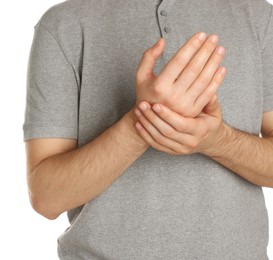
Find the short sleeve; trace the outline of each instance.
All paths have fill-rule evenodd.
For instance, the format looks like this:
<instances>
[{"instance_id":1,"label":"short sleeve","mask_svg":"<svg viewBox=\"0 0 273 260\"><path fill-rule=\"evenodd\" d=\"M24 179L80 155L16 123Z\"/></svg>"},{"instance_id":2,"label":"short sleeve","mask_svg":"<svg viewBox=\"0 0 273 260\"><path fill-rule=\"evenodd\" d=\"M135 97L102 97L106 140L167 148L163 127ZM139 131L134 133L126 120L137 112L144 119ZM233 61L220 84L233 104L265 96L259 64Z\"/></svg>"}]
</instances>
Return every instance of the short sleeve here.
<instances>
[{"instance_id":1,"label":"short sleeve","mask_svg":"<svg viewBox=\"0 0 273 260\"><path fill-rule=\"evenodd\" d=\"M34 138L68 138L77 139L78 131L78 87L77 82L73 68L67 59L59 44L47 29L39 22L34 28L34 34L30 50L27 70L26 89L26 101L23 128L24 141Z\"/></svg>"},{"instance_id":2,"label":"short sleeve","mask_svg":"<svg viewBox=\"0 0 273 260\"><path fill-rule=\"evenodd\" d=\"M271 14L267 27L266 32L263 43L262 54L263 79L263 94L264 92L263 99L264 99L263 106L263 112L273 111L273 5L269 5L271 6Z\"/></svg>"}]
</instances>

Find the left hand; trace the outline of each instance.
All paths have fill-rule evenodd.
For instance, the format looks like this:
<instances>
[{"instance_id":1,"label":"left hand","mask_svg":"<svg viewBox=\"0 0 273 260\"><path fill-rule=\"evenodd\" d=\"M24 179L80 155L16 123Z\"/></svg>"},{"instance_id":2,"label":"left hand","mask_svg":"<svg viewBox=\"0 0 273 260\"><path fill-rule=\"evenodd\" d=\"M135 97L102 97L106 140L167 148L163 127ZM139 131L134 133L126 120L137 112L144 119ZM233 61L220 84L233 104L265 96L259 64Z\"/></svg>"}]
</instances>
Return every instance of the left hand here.
<instances>
[{"instance_id":1,"label":"left hand","mask_svg":"<svg viewBox=\"0 0 273 260\"><path fill-rule=\"evenodd\" d=\"M204 108L202 112L195 118L185 117L173 111L162 104L157 103L152 106L146 101L142 101L135 110L135 114L137 115L139 121L135 125L138 132L145 141L154 148L172 155L182 155L196 153L196 152L205 153L210 150L214 149L216 144L219 144L225 128L222 119L221 107L217 99L216 94ZM145 104L147 108L143 110L139 109ZM162 111L155 111L159 106Z\"/></svg>"}]
</instances>

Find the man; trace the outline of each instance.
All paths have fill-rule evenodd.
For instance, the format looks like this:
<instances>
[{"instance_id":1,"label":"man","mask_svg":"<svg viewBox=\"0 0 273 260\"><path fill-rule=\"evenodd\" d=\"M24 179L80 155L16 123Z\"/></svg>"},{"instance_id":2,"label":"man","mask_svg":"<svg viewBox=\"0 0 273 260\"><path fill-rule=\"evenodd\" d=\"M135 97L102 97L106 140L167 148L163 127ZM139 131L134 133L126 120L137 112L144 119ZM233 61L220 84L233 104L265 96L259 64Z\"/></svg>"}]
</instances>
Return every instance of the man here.
<instances>
[{"instance_id":1,"label":"man","mask_svg":"<svg viewBox=\"0 0 273 260\"><path fill-rule=\"evenodd\" d=\"M261 186L273 187L272 159L273 147L273 77L273 20L272 5L264 0L224 1L192 1L163 0L143 1L71 0L52 6L41 18L35 27L35 32L29 59L24 134L26 144L28 184L31 203L35 210L49 219L55 219L62 213L67 211L71 225L58 239L58 254L61 259L262 259L268 259L266 250L268 241L268 218ZM228 50L224 60L225 66L219 67L224 55L223 50ZM197 39L205 31L208 37ZM217 46L217 39L222 41L223 47ZM228 70L227 75L220 73L223 68ZM144 103L148 108L140 110ZM157 112L158 105L164 110Z\"/></svg>"}]
</instances>

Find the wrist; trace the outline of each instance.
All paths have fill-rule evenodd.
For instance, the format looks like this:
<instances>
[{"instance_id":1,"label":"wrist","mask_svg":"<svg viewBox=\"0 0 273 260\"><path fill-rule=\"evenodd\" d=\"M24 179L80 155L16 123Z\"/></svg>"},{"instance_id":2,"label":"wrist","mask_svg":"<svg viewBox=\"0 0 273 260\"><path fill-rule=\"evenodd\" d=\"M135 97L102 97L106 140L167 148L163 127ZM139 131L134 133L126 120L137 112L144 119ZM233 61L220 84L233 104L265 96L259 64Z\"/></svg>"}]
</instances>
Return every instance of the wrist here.
<instances>
[{"instance_id":1,"label":"wrist","mask_svg":"<svg viewBox=\"0 0 273 260\"><path fill-rule=\"evenodd\" d=\"M226 149L225 146L229 141L230 137L232 133L232 129L228 125L223 122L222 121L219 127L215 133L211 138L211 140L210 144L207 148L202 151L202 153L212 158L218 157L221 155L221 151Z\"/></svg>"},{"instance_id":2,"label":"wrist","mask_svg":"<svg viewBox=\"0 0 273 260\"><path fill-rule=\"evenodd\" d=\"M122 128L126 131L128 132L129 131L130 138L133 140L137 147L138 147L141 149L148 149L150 146L138 133L136 129L135 125L138 120L138 119L134 112L134 111L136 107L135 105L131 110L124 115L121 120L122 122Z\"/></svg>"}]
</instances>

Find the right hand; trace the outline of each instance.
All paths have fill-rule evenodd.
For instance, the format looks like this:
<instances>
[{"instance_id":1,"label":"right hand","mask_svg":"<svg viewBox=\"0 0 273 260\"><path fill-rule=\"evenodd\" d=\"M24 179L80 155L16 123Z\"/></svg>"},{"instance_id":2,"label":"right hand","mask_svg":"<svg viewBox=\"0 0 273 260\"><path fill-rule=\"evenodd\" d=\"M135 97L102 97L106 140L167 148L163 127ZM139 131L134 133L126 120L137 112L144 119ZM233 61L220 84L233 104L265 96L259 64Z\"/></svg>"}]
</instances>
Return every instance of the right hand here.
<instances>
[{"instance_id":1,"label":"right hand","mask_svg":"<svg viewBox=\"0 0 273 260\"><path fill-rule=\"evenodd\" d=\"M145 51L136 74L136 107L140 102L145 100L153 105L155 103L162 103L174 111L184 116L191 117L196 117L210 101L212 99L223 80L225 75L220 73L221 69L226 67L219 67L224 55L225 48L219 45L216 49L217 41L213 43L211 39L213 35L210 35L207 39L199 40L198 38L199 32L190 38L173 56L158 75L159 76L155 76L153 71L156 61L161 55L164 49L165 41L163 37L153 46ZM221 55L217 51L219 47L224 51Z\"/></svg>"}]
</instances>

